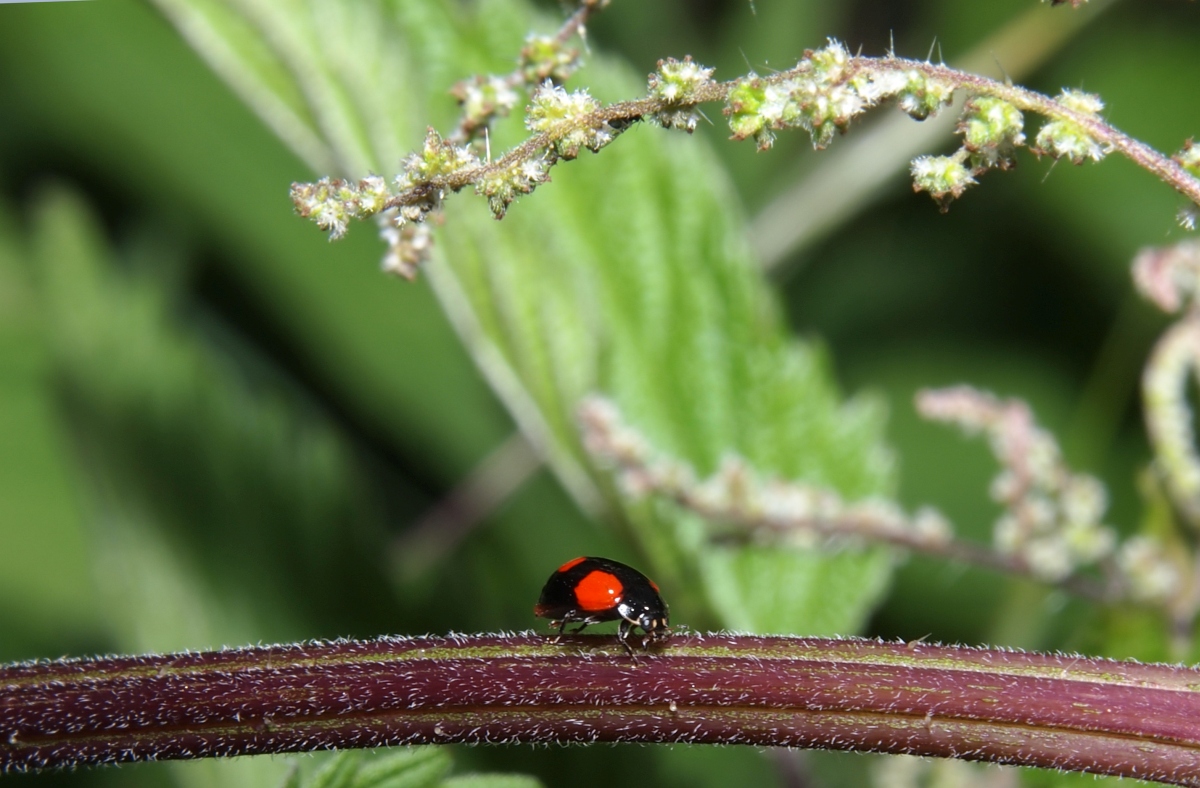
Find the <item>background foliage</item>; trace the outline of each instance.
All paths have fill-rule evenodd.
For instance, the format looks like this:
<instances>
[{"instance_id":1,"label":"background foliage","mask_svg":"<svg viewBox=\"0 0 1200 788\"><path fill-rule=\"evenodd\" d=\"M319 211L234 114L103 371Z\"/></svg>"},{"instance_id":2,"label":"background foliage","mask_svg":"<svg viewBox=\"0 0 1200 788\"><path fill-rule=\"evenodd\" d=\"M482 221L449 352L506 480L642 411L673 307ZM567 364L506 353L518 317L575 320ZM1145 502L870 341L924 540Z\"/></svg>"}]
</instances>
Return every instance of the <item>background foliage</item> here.
<instances>
[{"instance_id":1,"label":"background foliage","mask_svg":"<svg viewBox=\"0 0 1200 788\"><path fill-rule=\"evenodd\" d=\"M816 155L798 134L764 155L724 141L720 127L694 139L638 127L601 155L555 169L555 180L494 224L480 201L460 197L440 238L442 277L452 272L496 351L542 419L558 475L543 470L451 550L404 563L395 544L515 427L512 417L473 364L425 281L412 286L378 274L379 244L365 227L333 246L291 212L286 185L321 175L285 147L187 45L156 7L116 1L0 6L0 657L1 660L338 636L526 628L540 582L566 556L601 553L655 568L678 622L773 631L857 633L1161 658L1159 621L1131 611L1104 612L1031 584L915 558L891 573L883 555L714 551L694 524L670 511L582 509L572 497L572 398L595 386L612 393L653 438L706 470L732 445L767 468L835 485L846 494L895 493L906 506L933 503L982 540L995 514L984 489L992 470L985 448L913 417L914 389L963 381L1027 398L1064 443L1069 462L1107 479L1117 523L1130 532L1143 518L1135 480L1148 455L1138 415L1137 372L1162 321L1131 292L1126 268L1135 250L1173 234L1174 195L1122 160L1077 169L1022 157L1018 171L990 177L944 216L899 180L777 266L771 280L758 274L745 218L754 216L836 150ZM271 65L271 47L298 46L354 88L304 120L316 132L304 155L338 174L389 173L429 122L446 129L455 110L444 89L473 72L507 70L528 29L553 30L561 11L490 0L465 7L429 2L362 4L387 11L389 29L298 2L259 9L281 21L276 39L258 37L213 3L163 3L168 11L217 14L246 69L291 107L305 88ZM690 54L727 76L784 65L831 34L864 51L924 55L935 38L948 62L1021 13L1070 14L1025 2L615 2L590 27L591 60L573 80L609 100L634 96L657 58ZM1168 152L1196 130L1195 5L1166 1L1113 3L1021 82L1050 94L1071 85L1103 95L1113 124ZM637 772L662 785L783 780L791 758L736 749L684 748L459 751L455 768L518 771L579 785ZM1 778L14 784L276 785L292 767L283 758ZM859 784L866 759L826 756L808 759L826 785ZM595 291L594 314L576 314L577 299ZM373 36L337 43L341 28Z\"/></svg>"}]
</instances>

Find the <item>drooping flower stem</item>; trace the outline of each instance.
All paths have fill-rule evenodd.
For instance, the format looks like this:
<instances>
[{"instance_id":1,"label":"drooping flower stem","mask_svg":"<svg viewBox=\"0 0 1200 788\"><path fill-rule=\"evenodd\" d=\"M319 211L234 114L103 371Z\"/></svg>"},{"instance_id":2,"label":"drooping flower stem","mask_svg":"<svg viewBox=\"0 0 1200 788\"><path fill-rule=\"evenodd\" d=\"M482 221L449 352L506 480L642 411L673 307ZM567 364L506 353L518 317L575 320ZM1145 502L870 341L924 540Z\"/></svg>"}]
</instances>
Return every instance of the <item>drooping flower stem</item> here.
<instances>
[{"instance_id":1,"label":"drooping flower stem","mask_svg":"<svg viewBox=\"0 0 1200 788\"><path fill-rule=\"evenodd\" d=\"M157 759L177 759L420 743L647 742L731 743L907 753L1066 769L1200 786L1200 670L1021 652L856 640L678 634L660 651L631 658L609 636L571 636L559 642L527 634L381 639L238 649L218 652L19 664L0 668L0 771Z\"/></svg>"},{"instance_id":2,"label":"drooping flower stem","mask_svg":"<svg viewBox=\"0 0 1200 788\"><path fill-rule=\"evenodd\" d=\"M693 131L698 121L700 103L723 102L734 139L753 139L761 150L770 149L777 131L801 128L811 133L815 147L825 147L859 115L888 99L919 120L947 106L959 89L969 96L958 128L964 135L963 147L952 156L921 156L912 162L915 189L929 192L944 208L989 169L1010 167L1014 149L1025 144L1024 113L1035 113L1045 119L1031 147L1034 152L1081 163L1118 151L1200 207L1200 155L1190 143L1171 158L1117 130L1102 119L1100 97L1068 89L1055 98L941 65L903 58L851 56L842 44L832 40L827 47L809 52L794 68L765 76L751 74L725 83L712 80L712 70L686 59L661 61L649 80L646 97L603 106L584 91L566 92L550 78L533 90L525 125L534 134L496 159L483 159L463 141L467 127L477 134L500 109L516 101L512 88L481 83L458 92L472 113L456 133L445 139L430 128L423 150L406 158L403 172L390 188L381 177L369 176L358 183L326 179L316 183L293 184L292 199L298 211L338 238L346 231L349 221L387 213L397 228L422 219L439 208L445 196L470 186L487 198L495 218L502 218L513 201L549 180L548 170L561 161L575 158L583 147L598 153L635 122L645 120L664 127ZM1180 215L1185 224L1194 224L1194 209Z\"/></svg>"}]
</instances>

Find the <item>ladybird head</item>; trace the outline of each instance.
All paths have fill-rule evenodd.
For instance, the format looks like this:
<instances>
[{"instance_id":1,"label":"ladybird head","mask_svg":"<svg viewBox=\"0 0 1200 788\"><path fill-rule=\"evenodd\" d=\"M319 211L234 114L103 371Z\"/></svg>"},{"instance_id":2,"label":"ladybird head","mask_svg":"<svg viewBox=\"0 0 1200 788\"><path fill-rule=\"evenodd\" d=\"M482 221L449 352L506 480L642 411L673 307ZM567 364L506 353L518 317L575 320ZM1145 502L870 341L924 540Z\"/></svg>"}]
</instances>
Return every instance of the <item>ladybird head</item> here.
<instances>
[{"instance_id":1,"label":"ladybird head","mask_svg":"<svg viewBox=\"0 0 1200 788\"><path fill-rule=\"evenodd\" d=\"M656 591L654 594L634 595L632 599L628 597L617 607L621 618L642 629L646 636L646 642L658 642L666 640L670 636L669 619L669 610Z\"/></svg>"}]
</instances>

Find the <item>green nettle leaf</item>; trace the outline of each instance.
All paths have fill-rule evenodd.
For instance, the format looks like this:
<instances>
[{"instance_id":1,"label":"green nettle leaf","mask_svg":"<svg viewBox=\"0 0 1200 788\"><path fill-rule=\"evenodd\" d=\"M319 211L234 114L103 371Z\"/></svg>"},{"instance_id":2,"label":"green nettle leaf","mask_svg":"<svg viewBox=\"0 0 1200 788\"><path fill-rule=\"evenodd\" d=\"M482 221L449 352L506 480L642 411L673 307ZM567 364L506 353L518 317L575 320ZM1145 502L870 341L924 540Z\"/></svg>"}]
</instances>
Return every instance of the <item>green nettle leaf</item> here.
<instances>
[{"instance_id":1,"label":"green nettle leaf","mask_svg":"<svg viewBox=\"0 0 1200 788\"><path fill-rule=\"evenodd\" d=\"M608 501L668 585L704 588L717 623L762 632L850 632L859 625L887 579L886 560L876 552L833 555L767 548L710 547L697 523L671 507L629 502L588 462L580 444L574 413L582 396L598 392L613 398L627 420L665 452L687 459L701 475L711 473L726 452L736 452L765 472L829 485L849 499L886 491L891 471L880 445L881 410L870 402L842 403L818 349L788 338L773 296L748 251L739 202L712 152L699 140L650 128L633 128L599 157L586 156L554 170L554 181L512 207L503 223L493 221L484 201L465 195L450 201L427 276L485 376L582 506ZM417 148L428 124L446 130L455 113L447 92L454 82L477 72L509 72L525 31L552 29L514 0L489 0L461 8L430 0L263 4L246 0L156 0L189 40L286 141L322 174L350 177L396 172L402 152ZM607 59L595 56L574 80L601 100L635 97L645 91L644 78ZM520 118L511 118L491 138L493 152L521 137Z\"/></svg>"},{"instance_id":2,"label":"green nettle leaf","mask_svg":"<svg viewBox=\"0 0 1200 788\"><path fill-rule=\"evenodd\" d=\"M523 775L499 774L471 774L452 777L442 782L439 788L540 788L543 784L535 778Z\"/></svg>"},{"instance_id":3,"label":"green nettle leaf","mask_svg":"<svg viewBox=\"0 0 1200 788\"><path fill-rule=\"evenodd\" d=\"M501 774L470 774L446 777L452 766L452 760L447 750L431 746L398 748L382 751L344 751L330 757L308 775L302 770L311 763L311 759L297 760L297 767L284 782L281 788L540 788L541 783L535 778L523 775Z\"/></svg>"},{"instance_id":4,"label":"green nettle leaf","mask_svg":"<svg viewBox=\"0 0 1200 788\"><path fill-rule=\"evenodd\" d=\"M54 363L55 376L66 404L73 446L80 467L98 590L120 647L132 651L158 651L252 640L266 630L233 592L221 594L219 581L196 550L181 549L179 538L189 522L180 512L196 501L184 484L183 501L170 501L167 491L181 488L167 479L204 479L207 468L188 463L198 455L218 463L228 457L218 448L234 436L235 413L225 411L224 429L215 429L214 411L225 392L212 393L213 371L199 366L189 346L177 337L163 338L164 304L161 287L114 273L113 256L93 216L80 199L64 192L53 192L40 202L34 218L29 254ZM276 784L286 765L270 759L214 760L171 768L180 786L257 786ZM197 452L186 451L198 437L207 439ZM251 489L262 481L242 476ZM286 608L267 605L278 617ZM185 424L196 433L172 431ZM218 563L223 556L207 556Z\"/></svg>"}]
</instances>

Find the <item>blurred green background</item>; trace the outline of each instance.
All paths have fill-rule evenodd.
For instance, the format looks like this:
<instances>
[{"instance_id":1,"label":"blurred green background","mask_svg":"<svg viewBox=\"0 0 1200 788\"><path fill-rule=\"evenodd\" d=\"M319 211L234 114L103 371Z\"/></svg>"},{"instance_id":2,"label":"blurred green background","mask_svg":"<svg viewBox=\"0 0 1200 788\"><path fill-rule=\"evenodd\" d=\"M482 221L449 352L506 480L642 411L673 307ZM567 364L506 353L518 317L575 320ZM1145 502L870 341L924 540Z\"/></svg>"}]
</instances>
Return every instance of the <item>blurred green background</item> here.
<instances>
[{"instance_id":1,"label":"blurred green background","mask_svg":"<svg viewBox=\"0 0 1200 788\"><path fill-rule=\"evenodd\" d=\"M365 226L335 245L291 212L287 185L317 176L281 143L148 4L103 2L0 4L0 661L346 636L528 628L539 584L561 560L581 553L638 561L643 556L622 530L583 513L546 469L489 508L461 541L446 540L420 572L404 571L396 546L489 454L512 439L515 425L461 346L424 279L412 285L379 273L380 244ZM915 419L910 401L916 388L966 382L1030 400L1042 422L1060 437L1071 465L1106 479L1113 503L1110 521L1130 533L1142 515L1134 477L1149 459L1138 408L1137 377L1150 344L1166 322L1132 294L1127 265L1138 248L1176 238L1174 193L1121 159L1077 168L1022 155L1015 172L989 175L944 216L898 174L775 263L770 275L791 331L826 348L840 388L883 398L901 503L939 506L964 533L985 541L996 512L985 491L994 469L985 445ZM614 1L589 29L588 45L646 74L660 57L692 55L723 77L786 66L831 35L867 52L958 58L1016 19L1053 26L1072 11L1020 0L987 3L782 0ZM1200 5L1169 0L1094 4L1021 83L1051 94L1068 85L1101 94L1113 124L1167 152L1199 131ZM1108 614L1036 585L920 558L901 564L861 634L1162 657L1152 617ZM606 747L585 749L463 749L460 768L527 772L549 784L606 785L631 774L661 785L784 784L797 766L794 756L725 748ZM727 141L714 107L707 141L741 200L728 210L752 218L812 176L849 138L816 155L804 135L784 135L769 155ZM289 767L287 758L0 777L11 785L275 785ZM810 756L799 760L820 785L860 785L868 758ZM495 44L515 54L522 38L499 32ZM559 6L545 4L544 19L561 19ZM587 166L603 180L603 156ZM547 190L512 208L553 197ZM587 67L571 83L589 85Z\"/></svg>"}]
</instances>

